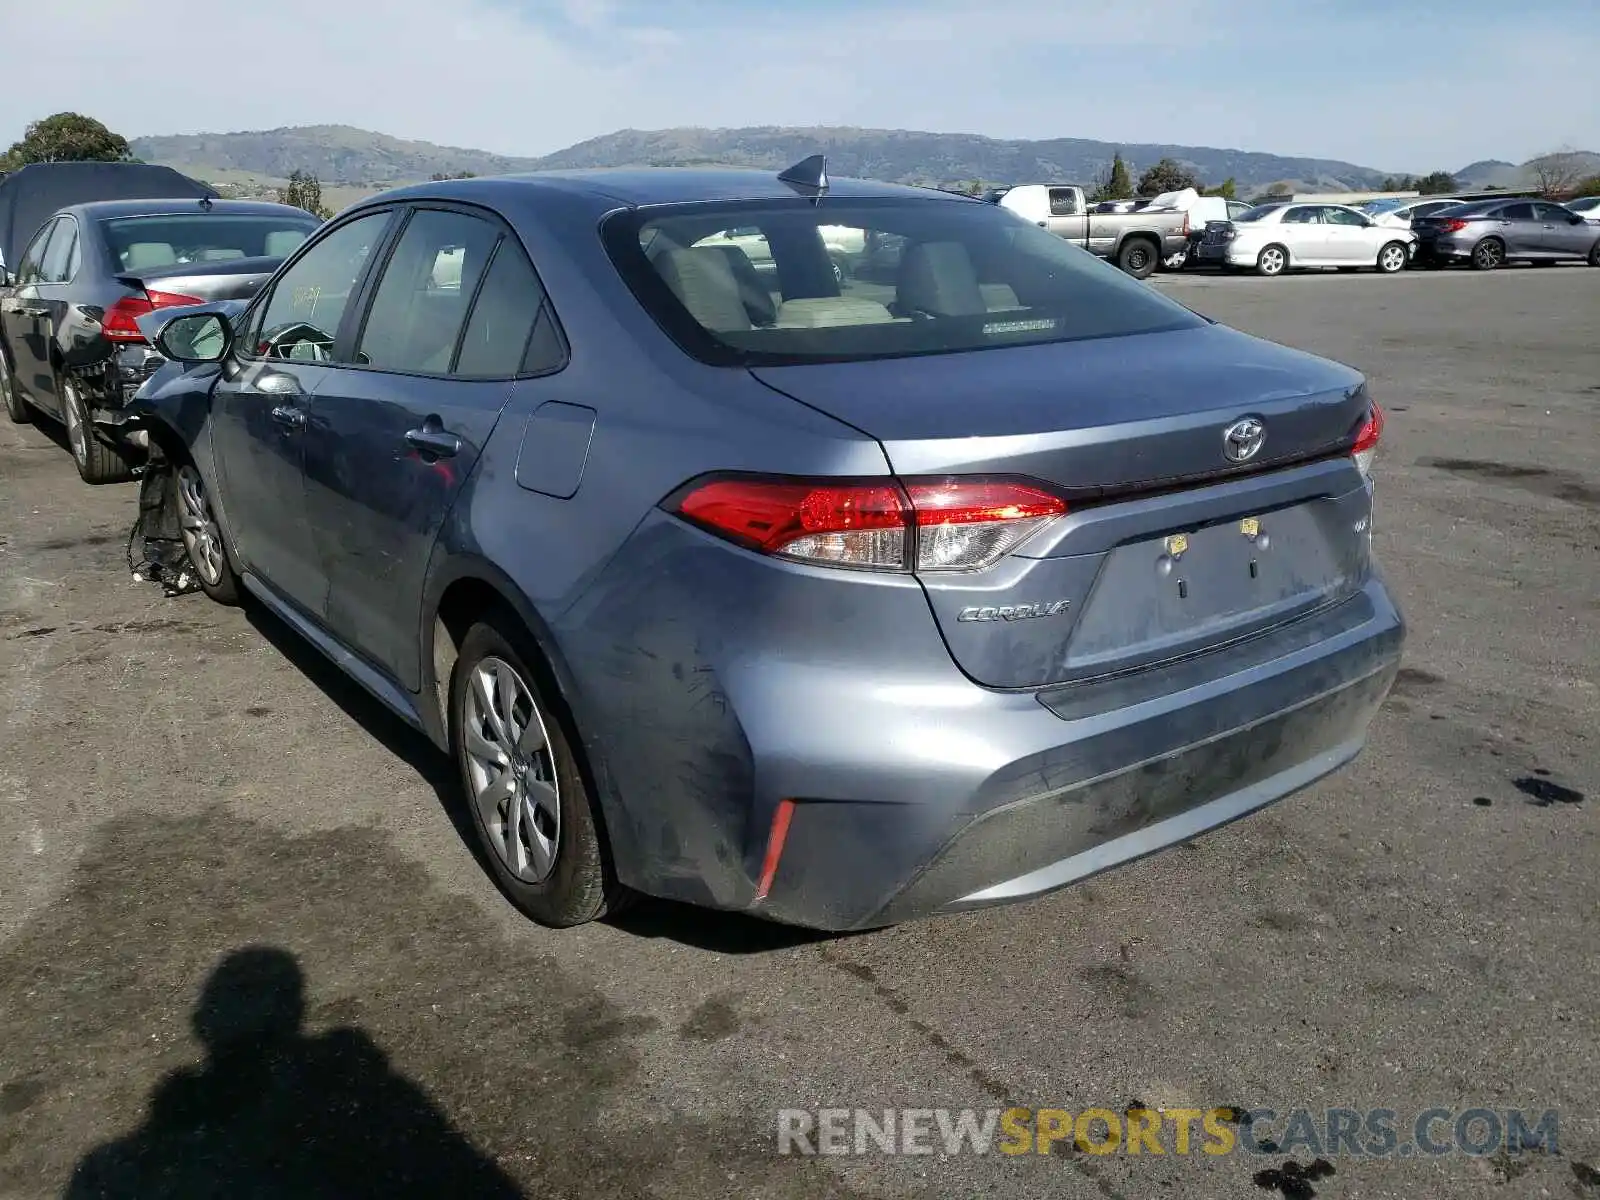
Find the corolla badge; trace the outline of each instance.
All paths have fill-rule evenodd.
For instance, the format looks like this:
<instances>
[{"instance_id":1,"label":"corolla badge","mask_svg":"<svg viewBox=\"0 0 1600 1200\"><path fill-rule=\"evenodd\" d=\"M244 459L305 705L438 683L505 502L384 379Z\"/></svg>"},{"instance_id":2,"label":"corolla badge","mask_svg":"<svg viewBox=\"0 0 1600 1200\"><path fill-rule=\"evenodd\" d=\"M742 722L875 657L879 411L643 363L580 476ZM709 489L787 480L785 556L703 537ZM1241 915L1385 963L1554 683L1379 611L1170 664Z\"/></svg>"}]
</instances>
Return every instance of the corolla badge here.
<instances>
[{"instance_id":1,"label":"corolla badge","mask_svg":"<svg viewBox=\"0 0 1600 1200\"><path fill-rule=\"evenodd\" d=\"M1260 450L1265 441L1266 433L1264 423L1257 418L1244 418L1230 425L1223 433L1224 455L1230 462L1241 463L1253 458Z\"/></svg>"},{"instance_id":2,"label":"corolla badge","mask_svg":"<svg viewBox=\"0 0 1600 1200\"><path fill-rule=\"evenodd\" d=\"M1058 615L1069 610L1071 601L1067 600L1032 604L963 608L956 617L959 622L979 622L1010 621L1039 618Z\"/></svg>"}]
</instances>

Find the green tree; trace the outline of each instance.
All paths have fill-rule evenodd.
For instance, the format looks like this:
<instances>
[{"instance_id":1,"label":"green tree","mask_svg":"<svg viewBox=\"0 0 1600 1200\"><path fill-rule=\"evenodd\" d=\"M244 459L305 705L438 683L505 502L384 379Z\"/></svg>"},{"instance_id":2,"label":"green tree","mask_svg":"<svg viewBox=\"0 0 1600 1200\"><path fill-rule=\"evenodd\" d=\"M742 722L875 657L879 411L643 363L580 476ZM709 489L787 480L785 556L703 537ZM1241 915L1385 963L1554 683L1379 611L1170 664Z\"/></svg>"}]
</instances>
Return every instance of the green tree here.
<instances>
[{"instance_id":1,"label":"green tree","mask_svg":"<svg viewBox=\"0 0 1600 1200\"><path fill-rule=\"evenodd\" d=\"M1458 190L1457 180L1448 172L1444 171L1436 171L1417 180L1415 184L1416 190L1425 195L1430 195L1448 193Z\"/></svg>"},{"instance_id":2,"label":"green tree","mask_svg":"<svg viewBox=\"0 0 1600 1200\"><path fill-rule=\"evenodd\" d=\"M1574 198L1600 195L1600 173L1579 181L1574 186L1572 196Z\"/></svg>"},{"instance_id":3,"label":"green tree","mask_svg":"<svg viewBox=\"0 0 1600 1200\"><path fill-rule=\"evenodd\" d=\"M1215 187L1204 189L1203 194L1209 196L1214 196L1232 200L1237 198L1236 187L1236 181L1234 177L1229 177L1222 184Z\"/></svg>"},{"instance_id":4,"label":"green tree","mask_svg":"<svg viewBox=\"0 0 1600 1200\"><path fill-rule=\"evenodd\" d=\"M10 170L32 163L71 161L132 161L129 143L97 120L74 112L61 112L34 122L26 127L23 138L12 145L0 163L0 169Z\"/></svg>"},{"instance_id":5,"label":"green tree","mask_svg":"<svg viewBox=\"0 0 1600 1200\"><path fill-rule=\"evenodd\" d=\"M1108 171L1103 190L1105 199L1118 200L1132 198L1134 191L1131 177L1126 163L1118 151L1114 155L1113 161Z\"/></svg>"},{"instance_id":6,"label":"green tree","mask_svg":"<svg viewBox=\"0 0 1600 1200\"><path fill-rule=\"evenodd\" d=\"M1141 174L1137 189L1140 196L1154 196L1187 188L1200 188L1200 182L1193 172L1174 159L1167 156Z\"/></svg>"},{"instance_id":7,"label":"green tree","mask_svg":"<svg viewBox=\"0 0 1600 1200\"><path fill-rule=\"evenodd\" d=\"M297 169L291 173L287 186L277 190L277 198L279 203L301 208L324 220L332 216L332 211L323 205L320 183L315 174Z\"/></svg>"},{"instance_id":8,"label":"green tree","mask_svg":"<svg viewBox=\"0 0 1600 1200\"><path fill-rule=\"evenodd\" d=\"M1395 192L1419 190L1419 182L1415 177L1408 175L1401 176L1388 176L1383 180L1380 190L1387 192Z\"/></svg>"}]
</instances>

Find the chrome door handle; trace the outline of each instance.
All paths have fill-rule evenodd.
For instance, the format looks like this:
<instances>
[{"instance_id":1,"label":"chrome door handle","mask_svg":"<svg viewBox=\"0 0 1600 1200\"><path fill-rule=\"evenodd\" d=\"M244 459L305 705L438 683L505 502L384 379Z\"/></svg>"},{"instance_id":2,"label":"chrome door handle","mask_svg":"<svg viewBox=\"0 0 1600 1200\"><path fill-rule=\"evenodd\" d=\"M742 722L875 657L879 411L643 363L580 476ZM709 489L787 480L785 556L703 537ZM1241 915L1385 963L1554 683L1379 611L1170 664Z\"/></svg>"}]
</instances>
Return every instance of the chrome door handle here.
<instances>
[{"instance_id":1,"label":"chrome door handle","mask_svg":"<svg viewBox=\"0 0 1600 1200\"><path fill-rule=\"evenodd\" d=\"M302 409L288 405L273 408L270 415L274 421L287 430L296 431L304 428L306 424L306 415Z\"/></svg>"},{"instance_id":2,"label":"chrome door handle","mask_svg":"<svg viewBox=\"0 0 1600 1200\"><path fill-rule=\"evenodd\" d=\"M19 316L36 319L48 316L50 312L49 308L20 305L10 310Z\"/></svg>"},{"instance_id":3,"label":"chrome door handle","mask_svg":"<svg viewBox=\"0 0 1600 1200\"><path fill-rule=\"evenodd\" d=\"M458 454L462 447L461 439L445 430L426 424L422 428L410 430L404 435L408 444L419 451L434 457L452 457Z\"/></svg>"}]
</instances>

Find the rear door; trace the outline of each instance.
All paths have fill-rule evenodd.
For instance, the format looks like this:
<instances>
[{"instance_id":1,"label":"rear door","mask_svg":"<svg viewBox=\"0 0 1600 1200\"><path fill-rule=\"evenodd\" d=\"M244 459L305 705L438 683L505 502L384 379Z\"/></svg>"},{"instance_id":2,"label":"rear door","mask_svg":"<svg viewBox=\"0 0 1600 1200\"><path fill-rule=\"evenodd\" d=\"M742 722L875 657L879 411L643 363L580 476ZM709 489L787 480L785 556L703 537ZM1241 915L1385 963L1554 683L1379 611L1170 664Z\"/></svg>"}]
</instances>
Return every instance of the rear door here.
<instances>
[{"instance_id":1,"label":"rear door","mask_svg":"<svg viewBox=\"0 0 1600 1200\"><path fill-rule=\"evenodd\" d=\"M1290 251L1291 262L1302 265L1322 265L1331 261L1331 251L1325 227L1322 223L1321 206L1299 205L1286 209L1279 221L1279 236Z\"/></svg>"},{"instance_id":2,"label":"rear door","mask_svg":"<svg viewBox=\"0 0 1600 1200\"><path fill-rule=\"evenodd\" d=\"M482 209L428 206L411 211L379 277L369 286L370 304L352 343L351 365L332 370L311 403L305 441L307 514L329 584L325 622L336 636L408 689L420 687L419 626L424 577L435 540L521 375L545 373L564 362L536 274L515 234L496 217Z\"/></svg>"},{"instance_id":3,"label":"rear door","mask_svg":"<svg viewBox=\"0 0 1600 1200\"><path fill-rule=\"evenodd\" d=\"M1500 235L1506 243L1507 255L1521 257L1540 257L1544 255L1542 222L1536 220L1532 202L1520 202L1504 206L1498 213Z\"/></svg>"},{"instance_id":4,"label":"rear door","mask_svg":"<svg viewBox=\"0 0 1600 1200\"><path fill-rule=\"evenodd\" d=\"M60 406L50 356L45 323L50 311L39 294L48 247L63 218L56 218L42 226L24 252L16 270L16 282L9 295L0 304L0 316L11 361L15 386L33 402L49 413L60 416Z\"/></svg>"}]
</instances>

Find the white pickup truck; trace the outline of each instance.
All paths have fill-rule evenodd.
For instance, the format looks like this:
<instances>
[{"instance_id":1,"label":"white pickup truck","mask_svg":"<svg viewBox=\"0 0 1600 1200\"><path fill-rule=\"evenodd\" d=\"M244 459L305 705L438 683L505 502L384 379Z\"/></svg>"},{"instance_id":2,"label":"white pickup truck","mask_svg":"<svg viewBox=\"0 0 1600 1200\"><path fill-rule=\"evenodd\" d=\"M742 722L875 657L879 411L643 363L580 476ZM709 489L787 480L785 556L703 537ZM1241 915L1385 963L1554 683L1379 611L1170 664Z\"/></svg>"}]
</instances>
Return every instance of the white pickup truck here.
<instances>
[{"instance_id":1,"label":"white pickup truck","mask_svg":"<svg viewBox=\"0 0 1600 1200\"><path fill-rule=\"evenodd\" d=\"M1188 208L1177 206L1198 197L1192 190L1161 196L1137 211L1106 213L1092 211L1083 188L1074 185L1024 184L989 191L983 198L1011 210L1102 258L1111 260L1126 273L1143 280L1163 262L1186 253L1191 225Z\"/></svg>"}]
</instances>

